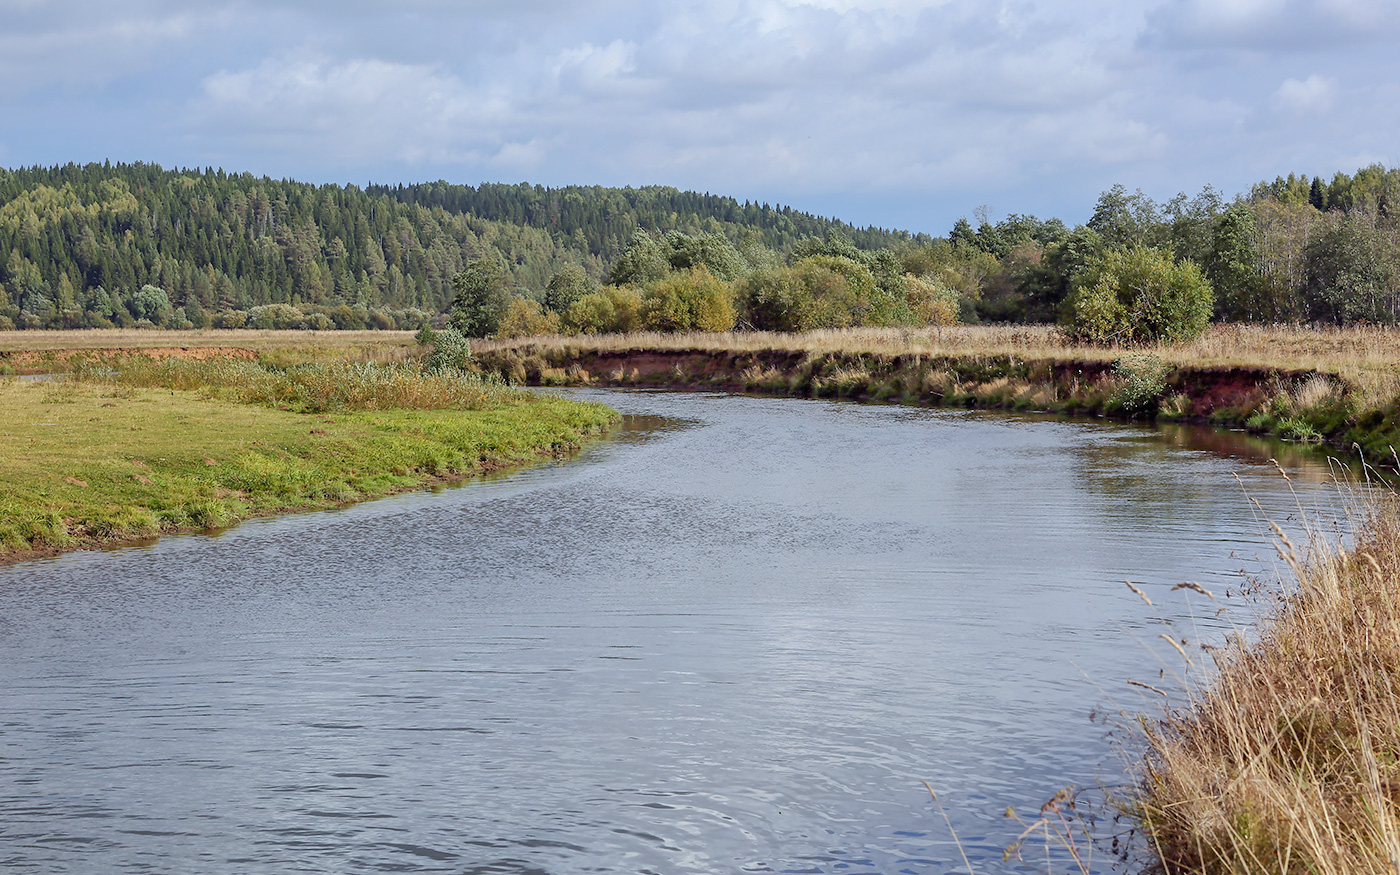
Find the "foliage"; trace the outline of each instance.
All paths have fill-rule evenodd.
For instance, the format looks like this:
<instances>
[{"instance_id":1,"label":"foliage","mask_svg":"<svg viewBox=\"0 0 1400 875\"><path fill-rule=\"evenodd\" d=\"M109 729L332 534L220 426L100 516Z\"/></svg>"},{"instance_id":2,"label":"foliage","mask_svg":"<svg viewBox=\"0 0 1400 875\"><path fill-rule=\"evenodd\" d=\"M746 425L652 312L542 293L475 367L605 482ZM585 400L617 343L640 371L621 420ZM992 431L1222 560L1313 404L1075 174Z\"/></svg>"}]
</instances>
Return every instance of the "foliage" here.
<instances>
[{"instance_id":1,"label":"foliage","mask_svg":"<svg viewBox=\"0 0 1400 875\"><path fill-rule=\"evenodd\" d=\"M946 326L955 324L960 321L959 316L962 304L962 298L956 291L940 280L920 277L906 276L907 299L908 305L919 323L934 326Z\"/></svg>"},{"instance_id":2,"label":"foliage","mask_svg":"<svg viewBox=\"0 0 1400 875\"><path fill-rule=\"evenodd\" d=\"M429 371L462 370L469 369L471 362L471 351L469 339L453 326L449 326L439 331L432 331L429 327L422 330L429 333L425 336L421 330L419 336L433 347L424 361L424 368Z\"/></svg>"},{"instance_id":3,"label":"foliage","mask_svg":"<svg viewBox=\"0 0 1400 875\"><path fill-rule=\"evenodd\" d=\"M584 296L597 290L598 285L579 265L567 264L562 267L550 280L546 287L544 303L548 309L557 313L565 313L573 303Z\"/></svg>"},{"instance_id":4,"label":"foliage","mask_svg":"<svg viewBox=\"0 0 1400 875\"><path fill-rule=\"evenodd\" d=\"M668 250L653 235L638 229L627 246L620 254L609 271L608 282L614 285L643 284L661 279L671 270Z\"/></svg>"},{"instance_id":5,"label":"foliage","mask_svg":"<svg viewBox=\"0 0 1400 875\"><path fill-rule=\"evenodd\" d=\"M500 259L492 256L469 260L463 271L452 279L454 294L451 320L454 327L464 335L470 337L483 337L495 331L510 300L505 269Z\"/></svg>"},{"instance_id":6,"label":"foliage","mask_svg":"<svg viewBox=\"0 0 1400 875\"><path fill-rule=\"evenodd\" d=\"M647 285L642 292L641 313L643 325L649 329L661 331L692 331L720 332L732 330L736 317L732 293L728 285L701 266L671 275Z\"/></svg>"},{"instance_id":7,"label":"foliage","mask_svg":"<svg viewBox=\"0 0 1400 875\"><path fill-rule=\"evenodd\" d=\"M496 337L509 338L557 334L561 331L561 316L556 312L547 310L538 302L532 299L513 297L505 309L495 333Z\"/></svg>"},{"instance_id":8,"label":"foliage","mask_svg":"<svg viewBox=\"0 0 1400 875\"><path fill-rule=\"evenodd\" d=\"M1131 416L1145 416L1154 414L1167 388L1166 379L1171 369L1159 356L1144 353L1125 356L1115 361L1113 365L1117 386L1110 398L1111 405Z\"/></svg>"},{"instance_id":9,"label":"foliage","mask_svg":"<svg viewBox=\"0 0 1400 875\"><path fill-rule=\"evenodd\" d=\"M1263 278L1259 271L1258 232L1253 212L1245 203L1237 203L1224 211L1214 226L1210 249L1203 267L1216 292L1217 313L1224 319L1239 321L1254 321L1268 314L1269 308L1263 297Z\"/></svg>"},{"instance_id":10,"label":"foliage","mask_svg":"<svg viewBox=\"0 0 1400 875\"><path fill-rule=\"evenodd\" d=\"M1376 215L1358 212L1341 218L1327 226L1309 242L1305 250L1305 273L1310 319L1341 324L1362 321L1393 323L1400 319L1400 238L1385 228Z\"/></svg>"},{"instance_id":11,"label":"foliage","mask_svg":"<svg viewBox=\"0 0 1400 875\"><path fill-rule=\"evenodd\" d=\"M143 319L157 326L163 326L168 322L172 314L173 308L167 293L160 288L147 284L141 287L132 297L130 303L130 309L137 320Z\"/></svg>"},{"instance_id":12,"label":"foliage","mask_svg":"<svg viewBox=\"0 0 1400 875\"><path fill-rule=\"evenodd\" d=\"M1066 305L1063 327L1071 338L1084 342L1125 345L1184 340L1200 335L1209 324L1214 296L1210 285L1193 261L1174 262L1168 254L1145 246L1127 249L1110 249L1091 261L1073 283Z\"/></svg>"},{"instance_id":13,"label":"foliage","mask_svg":"<svg viewBox=\"0 0 1400 875\"><path fill-rule=\"evenodd\" d=\"M296 307L305 314L342 307L362 310L447 312L456 293L451 281L472 260L497 255L506 267L509 286L537 294L568 264L596 277L625 249L640 227L658 234L678 231L679 268L701 263L726 279L750 263L732 244L743 242L752 251L786 247L805 236L839 231L867 248L930 238L874 228L859 228L793 210L661 187L626 189L485 185L476 188L439 182L415 186L321 186L213 170L171 170L139 163L20 168L0 173L0 282L6 286L0 317L27 327L106 327L161 320L133 309L132 300L144 284L165 290L173 312L183 307L189 321L276 303Z\"/></svg>"},{"instance_id":14,"label":"foliage","mask_svg":"<svg viewBox=\"0 0 1400 875\"><path fill-rule=\"evenodd\" d=\"M564 316L563 327L567 332L575 334L598 334L631 332L641 327L642 321L641 313L642 301L641 296L633 286L604 286L600 291L586 295L574 302Z\"/></svg>"}]
</instances>

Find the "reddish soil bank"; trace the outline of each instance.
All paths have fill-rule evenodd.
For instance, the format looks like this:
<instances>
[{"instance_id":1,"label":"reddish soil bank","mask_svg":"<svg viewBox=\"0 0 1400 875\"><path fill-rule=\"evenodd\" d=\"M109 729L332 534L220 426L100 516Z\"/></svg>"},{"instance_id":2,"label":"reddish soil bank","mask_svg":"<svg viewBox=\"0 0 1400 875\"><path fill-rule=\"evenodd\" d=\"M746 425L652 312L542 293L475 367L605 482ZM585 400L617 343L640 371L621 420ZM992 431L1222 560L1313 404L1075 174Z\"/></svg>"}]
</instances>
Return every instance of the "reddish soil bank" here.
<instances>
[{"instance_id":1,"label":"reddish soil bank","mask_svg":"<svg viewBox=\"0 0 1400 875\"><path fill-rule=\"evenodd\" d=\"M532 384L659 387L701 390L780 391L784 394L837 394L869 401L873 385L882 384L906 401L942 402L943 394L911 383L922 368L950 372L970 388L958 397L981 396L978 402L998 406L994 389L979 391L978 386L1001 378L1054 385L1066 403L1111 391L1116 377L1112 361L1037 361L1005 356L931 358L917 355L823 354L776 350L748 352L637 349L597 351L574 349L540 351L527 346L482 353L478 360L484 368L520 382ZM1174 368L1167 381L1167 394L1182 394L1190 401L1189 417L1209 418L1224 411L1253 411L1281 386L1295 385L1314 376L1316 372L1237 367ZM870 380L839 392L820 392L818 381L842 370L864 372Z\"/></svg>"}]
</instances>

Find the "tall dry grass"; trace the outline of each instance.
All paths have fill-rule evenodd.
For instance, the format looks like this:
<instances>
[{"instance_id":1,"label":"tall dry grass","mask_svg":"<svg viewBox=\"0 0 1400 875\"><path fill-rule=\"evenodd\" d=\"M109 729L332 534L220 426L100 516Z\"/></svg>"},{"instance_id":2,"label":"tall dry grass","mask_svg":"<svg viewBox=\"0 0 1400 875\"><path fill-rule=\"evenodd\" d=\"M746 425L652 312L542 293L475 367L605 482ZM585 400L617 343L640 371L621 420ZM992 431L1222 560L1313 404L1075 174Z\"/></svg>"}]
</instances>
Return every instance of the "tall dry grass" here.
<instances>
[{"instance_id":1,"label":"tall dry grass","mask_svg":"<svg viewBox=\"0 0 1400 875\"><path fill-rule=\"evenodd\" d=\"M180 331L153 329L91 329L80 330L0 332L0 351L90 349L126 349L188 347L238 347L297 361L319 360L330 357L377 361L401 360L415 350L414 333L406 331L328 331L240 329L236 330L211 329Z\"/></svg>"},{"instance_id":2,"label":"tall dry grass","mask_svg":"<svg viewBox=\"0 0 1400 875\"><path fill-rule=\"evenodd\" d=\"M775 350L827 353L917 354L952 357L1006 355L1045 360L1112 361L1124 355L1122 349L1070 343L1053 326L956 326L941 328L863 328L796 333L752 332L663 334L650 331L619 335L555 336L473 342L473 349L483 351L529 347L550 350L616 351L634 349L676 350L685 349L736 352ZM1135 351L1156 355L1169 365L1190 365L1196 367L1241 367L1286 370L1314 370L1339 376L1346 381L1362 406L1380 406L1400 395L1400 328L1377 326L1319 328L1215 324L1204 336L1187 343L1146 347Z\"/></svg>"},{"instance_id":3,"label":"tall dry grass","mask_svg":"<svg viewBox=\"0 0 1400 875\"><path fill-rule=\"evenodd\" d=\"M280 368L249 361L221 358L204 360L156 359L138 355L122 359L116 370L104 359L80 360L73 365L72 378L79 381L114 383L134 387L199 391L210 397L308 412L379 410L481 409L508 400L531 400L534 395L504 386L498 378L458 372L424 370L414 363L327 362Z\"/></svg>"},{"instance_id":4,"label":"tall dry grass","mask_svg":"<svg viewBox=\"0 0 1400 875\"><path fill-rule=\"evenodd\" d=\"M1251 638L1239 633L1213 653L1215 674L1187 708L1148 728L1150 750L1140 793L1131 803L1160 856L1160 871L1169 875L1376 875L1400 872L1400 510L1391 496L1368 506L1350 551L1314 544L1305 556L1276 528L1281 553L1295 579Z\"/></svg>"}]
</instances>

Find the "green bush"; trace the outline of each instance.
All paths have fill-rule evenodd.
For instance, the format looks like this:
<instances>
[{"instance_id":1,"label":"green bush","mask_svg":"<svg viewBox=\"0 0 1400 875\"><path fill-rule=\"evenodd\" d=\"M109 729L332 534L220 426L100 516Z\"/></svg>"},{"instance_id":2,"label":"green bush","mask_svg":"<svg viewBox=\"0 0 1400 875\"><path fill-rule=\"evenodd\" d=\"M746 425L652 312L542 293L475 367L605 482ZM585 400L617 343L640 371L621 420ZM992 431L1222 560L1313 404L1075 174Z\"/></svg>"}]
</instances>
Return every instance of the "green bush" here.
<instances>
[{"instance_id":1,"label":"green bush","mask_svg":"<svg viewBox=\"0 0 1400 875\"><path fill-rule=\"evenodd\" d=\"M1126 355L1114 363L1114 372L1119 384L1108 400L1110 405L1132 416L1147 415L1155 413L1167 388L1166 380L1171 368L1158 356L1148 354Z\"/></svg>"},{"instance_id":2,"label":"green bush","mask_svg":"<svg viewBox=\"0 0 1400 875\"><path fill-rule=\"evenodd\" d=\"M586 295L572 303L563 318L563 326L566 332L576 334L597 334L635 331L641 324L641 296L632 286L609 286L594 293Z\"/></svg>"},{"instance_id":3,"label":"green bush","mask_svg":"<svg viewBox=\"0 0 1400 875\"><path fill-rule=\"evenodd\" d=\"M1178 341L1196 337L1207 328L1214 306L1213 290L1197 265L1189 260L1173 261L1170 254L1154 248L1141 246L1128 249L1111 249L1090 260L1074 280L1066 300L1062 328L1069 337L1080 342L1125 345Z\"/></svg>"},{"instance_id":4,"label":"green bush","mask_svg":"<svg viewBox=\"0 0 1400 875\"><path fill-rule=\"evenodd\" d=\"M735 326L736 317L731 290L728 285L702 266L675 273L649 284L644 290L642 301L642 320L647 328L660 331L691 331L721 332L730 330Z\"/></svg>"},{"instance_id":5,"label":"green bush","mask_svg":"<svg viewBox=\"0 0 1400 875\"><path fill-rule=\"evenodd\" d=\"M450 326L440 331L432 332L431 341L432 349L424 361L424 368L431 371L454 370L464 370L471 364L470 341L454 327Z\"/></svg>"}]
</instances>

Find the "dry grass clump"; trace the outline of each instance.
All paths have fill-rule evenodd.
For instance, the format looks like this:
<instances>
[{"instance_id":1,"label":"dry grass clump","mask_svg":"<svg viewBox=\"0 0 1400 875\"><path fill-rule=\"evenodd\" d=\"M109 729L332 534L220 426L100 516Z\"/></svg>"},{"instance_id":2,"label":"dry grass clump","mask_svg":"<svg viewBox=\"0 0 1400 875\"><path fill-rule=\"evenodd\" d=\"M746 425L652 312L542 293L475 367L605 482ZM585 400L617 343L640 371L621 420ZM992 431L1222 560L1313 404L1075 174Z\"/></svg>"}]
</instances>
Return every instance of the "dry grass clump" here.
<instances>
[{"instance_id":1,"label":"dry grass clump","mask_svg":"<svg viewBox=\"0 0 1400 875\"><path fill-rule=\"evenodd\" d=\"M471 373L425 370L411 363L330 362L278 368L254 362L229 359L190 360L150 358L138 355L121 359L116 369L102 359L76 363L72 376L76 380L114 383L133 387L199 391L211 398L257 404L309 413L362 410L395 410L480 409L508 399L521 400L533 396L504 386L498 379Z\"/></svg>"},{"instance_id":2,"label":"dry grass clump","mask_svg":"<svg viewBox=\"0 0 1400 875\"><path fill-rule=\"evenodd\" d=\"M1160 871L1172 875L1231 873L1353 875L1400 872L1400 515L1393 500L1370 511L1351 552L1316 547L1308 560L1300 559L1280 530L1281 552L1297 576L1297 587L1280 600L1254 642L1238 635L1215 653L1217 673L1186 713L1174 715L1149 730L1150 755L1136 810L1161 857Z\"/></svg>"}]
</instances>

